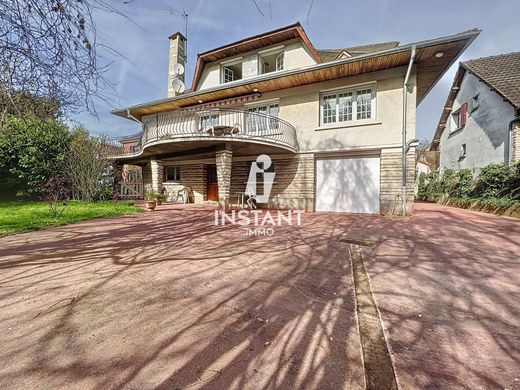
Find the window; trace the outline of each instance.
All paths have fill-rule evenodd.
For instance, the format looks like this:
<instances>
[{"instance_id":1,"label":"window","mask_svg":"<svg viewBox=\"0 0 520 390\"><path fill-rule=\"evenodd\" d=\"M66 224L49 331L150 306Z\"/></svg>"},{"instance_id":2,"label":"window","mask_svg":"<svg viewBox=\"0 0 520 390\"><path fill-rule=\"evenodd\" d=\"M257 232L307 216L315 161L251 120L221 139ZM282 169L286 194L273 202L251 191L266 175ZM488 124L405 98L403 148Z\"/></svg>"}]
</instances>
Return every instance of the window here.
<instances>
[{"instance_id":1,"label":"window","mask_svg":"<svg viewBox=\"0 0 520 390\"><path fill-rule=\"evenodd\" d=\"M276 71L280 71L284 69L284 52L280 51L272 52L272 51L265 54L259 54L259 58L260 74L268 73Z\"/></svg>"},{"instance_id":2,"label":"window","mask_svg":"<svg viewBox=\"0 0 520 390\"><path fill-rule=\"evenodd\" d=\"M460 125L460 110L458 110L454 112L453 111L452 116L454 126L454 130L458 130L461 126Z\"/></svg>"},{"instance_id":3,"label":"window","mask_svg":"<svg viewBox=\"0 0 520 390\"><path fill-rule=\"evenodd\" d=\"M254 114L248 116L247 125L249 133L256 133L262 131L277 130L279 125L278 119L279 111L279 107L278 103L272 103L248 108L248 112Z\"/></svg>"},{"instance_id":4,"label":"window","mask_svg":"<svg viewBox=\"0 0 520 390\"><path fill-rule=\"evenodd\" d=\"M459 109L452 113L453 124L454 126L452 131L456 131L463 128L466 124L468 108L468 104L467 103L463 103Z\"/></svg>"},{"instance_id":5,"label":"window","mask_svg":"<svg viewBox=\"0 0 520 390\"><path fill-rule=\"evenodd\" d=\"M222 66L222 82L225 83L231 82L233 81L242 79L242 64L241 60L239 61Z\"/></svg>"},{"instance_id":6,"label":"window","mask_svg":"<svg viewBox=\"0 0 520 390\"><path fill-rule=\"evenodd\" d=\"M375 95L373 87L362 87L353 89L322 95L321 100L321 125L331 124L341 122L350 122L371 120L375 118L374 108L375 104Z\"/></svg>"},{"instance_id":7,"label":"window","mask_svg":"<svg viewBox=\"0 0 520 390\"><path fill-rule=\"evenodd\" d=\"M180 175L181 173L180 166L166 166L164 169L164 182L179 182L181 177Z\"/></svg>"},{"instance_id":8,"label":"window","mask_svg":"<svg viewBox=\"0 0 520 390\"><path fill-rule=\"evenodd\" d=\"M276 71L280 71L284 69L284 52L281 52L276 58Z\"/></svg>"},{"instance_id":9,"label":"window","mask_svg":"<svg viewBox=\"0 0 520 390\"><path fill-rule=\"evenodd\" d=\"M462 159L466 157L466 144L462 144L461 147L460 152L459 159Z\"/></svg>"},{"instance_id":10,"label":"window","mask_svg":"<svg viewBox=\"0 0 520 390\"><path fill-rule=\"evenodd\" d=\"M478 102L479 95L478 94L474 96L473 96L470 101L469 104L469 112L470 114L477 109L478 109L479 105L479 100Z\"/></svg>"},{"instance_id":11,"label":"window","mask_svg":"<svg viewBox=\"0 0 520 390\"><path fill-rule=\"evenodd\" d=\"M203 129L207 129L216 126L218 126L219 122L219 115L217 114L212 114L210 115L204 115L200 116L200 128Z\"/></svg>"}]
</instances>

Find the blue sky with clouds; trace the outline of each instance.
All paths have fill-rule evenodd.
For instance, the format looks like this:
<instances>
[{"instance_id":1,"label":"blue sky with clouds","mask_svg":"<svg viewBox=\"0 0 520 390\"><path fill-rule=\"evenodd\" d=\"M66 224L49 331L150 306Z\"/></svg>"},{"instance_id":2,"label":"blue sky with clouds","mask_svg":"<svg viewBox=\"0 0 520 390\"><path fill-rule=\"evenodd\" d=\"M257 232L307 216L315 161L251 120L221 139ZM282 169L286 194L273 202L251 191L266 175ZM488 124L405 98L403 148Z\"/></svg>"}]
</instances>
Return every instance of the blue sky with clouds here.
<instances>
[{"instance_id":1,"label":"blue sky with clouds","mask_svg":"<svg viewBox=\"0 0 520 390\"><path fill-rule=\"evenodd\" d=\"M316 48L333 48L396 40L403 44L461 32L476 27L484 30L463 55L460 60L516 51L520 50L519 0L475 0L471 1L375 0L354 1L350 0L314 0L308 20L307 15L311 0L256 0L264 16L256 8L252 0L134 0L127 4L120 0L108 1L130 17L130 21L113 14L96 13L98 35L103 42L121 53L125 58L117 57L105 52L100 54L102 63L112 63L106 75L114 85L119 96L114 108L98 102L99 120L85 113L73 117L93 133L104 133L114 136L139 131L139 124L109 114L112 109L167 97L168 36L177 31L184 31L183 18L163 12L183 9L189 14L188 41L187 86L191 83L196 58L196 54L243 38L287 25L299 20ZM417 109L417 134L419 138L430 138L433 134L456 69L455 63Z\"/></svg>"}]
</instances>

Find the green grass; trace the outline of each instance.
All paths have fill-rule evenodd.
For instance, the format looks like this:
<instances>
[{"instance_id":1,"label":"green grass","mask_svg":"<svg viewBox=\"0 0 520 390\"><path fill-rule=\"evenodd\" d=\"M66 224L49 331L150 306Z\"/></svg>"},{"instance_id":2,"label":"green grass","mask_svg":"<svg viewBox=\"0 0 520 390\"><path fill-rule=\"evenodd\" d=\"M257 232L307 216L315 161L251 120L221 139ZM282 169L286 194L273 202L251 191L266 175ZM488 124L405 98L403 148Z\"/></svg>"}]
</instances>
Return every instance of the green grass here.
<instances>
[{"instance_id":1,"label":"green grass","mask_svg":"<svg viewBox=\"0 0 520 390\"><path fill-rule=\"evenodd\" d=\"M88 202L78 201L70 201L62 215L57 218L51 216L49 205L44 202L18 202L0 203L0 235L7 235L29 230L36 230L48 227L68 224L74 222L103 217L112 217L121 215L138 213L142 210L134 206L133 202L123 201L114 202L112 201Z\"/></svg>"}]
</instances>

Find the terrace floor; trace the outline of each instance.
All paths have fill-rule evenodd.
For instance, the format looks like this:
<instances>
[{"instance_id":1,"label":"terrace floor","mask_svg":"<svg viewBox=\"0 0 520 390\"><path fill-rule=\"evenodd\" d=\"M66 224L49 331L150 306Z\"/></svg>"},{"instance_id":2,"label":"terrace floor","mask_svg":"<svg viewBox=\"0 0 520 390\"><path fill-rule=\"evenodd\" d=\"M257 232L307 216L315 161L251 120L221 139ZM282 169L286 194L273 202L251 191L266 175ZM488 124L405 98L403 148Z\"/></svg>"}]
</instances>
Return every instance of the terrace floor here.
<instances>
[{"instance_id":1,"label":"terrace floor","mask_svg":"<svg viewBox=\"0 0 520 390\"><path fill-rule=\"evenodd\" d=\"M275 227L273 236L248 237L240 226L215 226L213 210L201 206L162 205L156 211L110 219L94 220L51 229L0 238L0 324L2 331L0 387L4 388L277 389L363 389L366 383L357 320L349 245L339 240L345 237L374 240L375 246L361 248L376 303L382 318L399 385L403 388L514 388L520 386L520 221L436 205L419 203L412 219L396 221L374 216L316 213L303 214L301 226Z\"/></svg>"}]
</instances>

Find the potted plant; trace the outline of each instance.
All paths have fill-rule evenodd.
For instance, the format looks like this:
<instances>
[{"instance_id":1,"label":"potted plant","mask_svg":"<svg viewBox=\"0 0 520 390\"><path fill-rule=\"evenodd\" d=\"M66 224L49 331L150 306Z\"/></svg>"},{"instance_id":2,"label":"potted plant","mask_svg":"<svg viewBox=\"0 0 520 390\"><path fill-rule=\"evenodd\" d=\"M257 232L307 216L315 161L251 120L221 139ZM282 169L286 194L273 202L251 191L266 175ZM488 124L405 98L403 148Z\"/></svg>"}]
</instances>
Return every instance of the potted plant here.
<instances>
[{"instance_id":1,"label":"potted plant","mask_svg":"<svg viewBox=\"0 0 520 390\"><path fill-rule=\"evenodd\" d=\"M166 201L167 197L168 196L164 193L159 193L157 196L157 205L161 205L162 203L162 202Z\"/></svg>"},{"instance_id":2,"label":"potted plant","mask_svg":"<svg viewBox=\"0 0 520 390\"><path fill-rule=\"evenodd\" d=\"M151 191L147 191L144 196L146 209L151 211L155 209L157 205L157 198L159 194L156 191L152 190Z\"/></svg>"}]
</instances>

